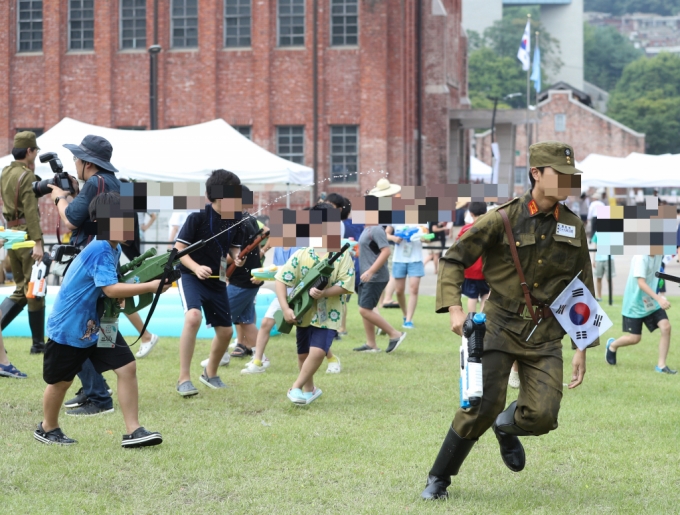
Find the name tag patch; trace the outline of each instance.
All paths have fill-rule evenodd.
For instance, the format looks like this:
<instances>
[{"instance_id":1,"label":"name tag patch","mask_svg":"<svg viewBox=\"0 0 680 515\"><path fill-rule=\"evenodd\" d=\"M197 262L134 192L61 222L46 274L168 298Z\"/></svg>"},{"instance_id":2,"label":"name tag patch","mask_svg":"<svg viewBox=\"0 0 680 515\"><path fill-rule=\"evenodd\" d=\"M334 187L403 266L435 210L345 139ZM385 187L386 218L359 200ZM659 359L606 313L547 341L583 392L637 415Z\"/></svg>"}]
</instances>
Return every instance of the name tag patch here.
<instances>
[{"instance_id":1,"label":"name tag patch","mask_svg":"<svg viewBox=\"0 0 680 515\"><path fill-rule=\"evenodd\" d=\"M568 225L560 223L557 224L557 229L556 234L562 236L571 237L569 238L574 238L576 237L575 230L575 226Z\"/></svg>"}]
</instances>

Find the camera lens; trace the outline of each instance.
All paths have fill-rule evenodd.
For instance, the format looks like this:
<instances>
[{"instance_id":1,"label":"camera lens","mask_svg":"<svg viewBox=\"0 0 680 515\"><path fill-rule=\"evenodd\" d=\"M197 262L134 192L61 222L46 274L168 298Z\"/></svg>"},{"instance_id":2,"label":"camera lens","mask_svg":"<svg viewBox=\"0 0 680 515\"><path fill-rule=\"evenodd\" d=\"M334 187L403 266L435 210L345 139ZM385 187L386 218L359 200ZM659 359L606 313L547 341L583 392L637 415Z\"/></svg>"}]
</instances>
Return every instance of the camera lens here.
<instances>
[{"instance_id":1,"label":"camera lens","mask_svg":"<svg viewBox=\"0 0 680 515\"><path fill-rule=\"evenodd\" d=\"M48 188L48 184L53 184L54 182L53 178L48 178L50 179L45 179L40 181L36 181L32 183L33 192L36 198L40 198L51 193L51 189Z\"/></svg>"}]
</instances>

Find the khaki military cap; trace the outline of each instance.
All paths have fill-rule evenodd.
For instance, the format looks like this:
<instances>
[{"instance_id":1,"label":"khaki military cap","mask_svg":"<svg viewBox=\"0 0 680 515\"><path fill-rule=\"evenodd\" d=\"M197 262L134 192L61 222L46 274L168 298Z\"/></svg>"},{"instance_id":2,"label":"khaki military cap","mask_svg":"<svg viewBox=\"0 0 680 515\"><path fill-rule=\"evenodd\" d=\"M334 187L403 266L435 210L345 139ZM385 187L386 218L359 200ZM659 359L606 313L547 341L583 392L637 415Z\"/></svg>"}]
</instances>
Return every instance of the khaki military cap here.
<instances>
[{"instance_id":1,"label":"khaki military cap","mask_svg":"<svg viewBox=\"0 0 680 515\"><path fill-rule=\"evenodd\" d=\"M546 141L532 144L529 149L530 157L530 166L538 168L541 167L550 167L558 172L570 175L584 173L575 168L575 158L573 148L569 145L565 143L554 141Z\"/></svg>"},{"instance_id":2,"label":"khaki military cap","mask_svg":"<svg viewBox=\"0 0 680 515\"><path fill-rule=\"evenodd\" d=\"M14 143L13 147L19 149L37 148L36 136L34 132L30 131L23 131L16 134L14 138Z\"/></svg>"}]
</instances>

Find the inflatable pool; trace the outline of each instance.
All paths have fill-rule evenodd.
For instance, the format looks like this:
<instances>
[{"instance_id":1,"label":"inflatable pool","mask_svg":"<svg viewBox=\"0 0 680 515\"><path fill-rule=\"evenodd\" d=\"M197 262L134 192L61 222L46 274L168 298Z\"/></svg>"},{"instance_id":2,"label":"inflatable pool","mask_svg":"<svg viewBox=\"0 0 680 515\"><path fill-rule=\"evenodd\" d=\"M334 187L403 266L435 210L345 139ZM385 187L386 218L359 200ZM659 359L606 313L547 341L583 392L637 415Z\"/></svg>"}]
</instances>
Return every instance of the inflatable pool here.
<instances>
[{"instance_id":1,"label":"inflatable pool","mask_svg":"<svg viewBox=\"0 0 680 515\"><path fill-rule=\"evenodd\" d=\"M184 320L184 312L177 287L171 288L161 296L148 328L149 331L162 337L180 337ZM26 307L1 334L6 337L31 337ZM271 302L276 296L271 290L262 287L258 292L255 302L257 320L256 325L260 328L260 322ZM46 321L51 312L53 304L59 290L59 286L48 286L46 298ZM125 316L121 315L119 322L120 331L125 336L138 336L137 332ZM197 337L211 339L215 334L213 329L207 327L204 320L198 333ZM0 287L0 299L7 297L14 291L14 286L9 287ZM148 313L148 307L138 312L144 321ZM279 334L275 327L271 330L271 335Z\"/></svg>"}]
</instances>

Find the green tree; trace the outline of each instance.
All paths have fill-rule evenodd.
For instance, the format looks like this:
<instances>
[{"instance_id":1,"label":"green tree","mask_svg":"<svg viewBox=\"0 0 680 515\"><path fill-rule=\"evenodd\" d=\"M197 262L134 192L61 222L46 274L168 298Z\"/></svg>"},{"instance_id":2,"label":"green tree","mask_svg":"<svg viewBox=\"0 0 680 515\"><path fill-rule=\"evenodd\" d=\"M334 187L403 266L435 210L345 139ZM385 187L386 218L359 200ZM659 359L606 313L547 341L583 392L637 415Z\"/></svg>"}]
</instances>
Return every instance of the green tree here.
<instances>
[{"instance_id":1,"label":"green tree","mask_svg":"<svg viewBox=\"0 0 680 515\"><path fill-rule=\"evenodd\" d=\"M613 27L593 27L585 22L584 27L584 75L586 80L607 91L613 90L626 65L644 55L643 51L635 48L633 44Z\"/></svg>"},{"instance_id":2,"label":"green tree","mask_svg":"<svg viewBox=\"0 0 680 515\"><path fill-rule=\"evenodd\" d=\"M491 98L499 98L499 108L525 107L524 96L501 102L503 96L518 92L523 94L526 90L526 75L515 57L501 57L489 47L483 47L471 53L468 62L468 75L470 98L473 108L492 108L494 103Z\"/></svg>"},{"instance_id":3,"label":"green tree","mask_svg":"<svg viewBox=\"0 0 680 515\"><path fill-rule=\"evenodd\" d=\"M635 130L646 134L646 149L649 154L680 153L680 56L668 53L662 53L652 59L640 58L625 67L623 74L609 100L608 115Z\"/></svg>"},{"instance_id":4,"label":"green tree","mask_svg":"<svg viewBox=\"0 0 680 515\"><path fill-rule=\"evenodd\" d=\"M652 13L666 16L677 14L680 10L680 0L585 0L584 9L586 12L590 11L610 13L614 15L619 15L633 13Z\"/></svg>"}]
</instances>

